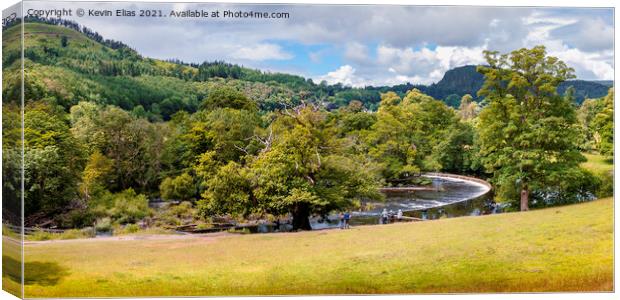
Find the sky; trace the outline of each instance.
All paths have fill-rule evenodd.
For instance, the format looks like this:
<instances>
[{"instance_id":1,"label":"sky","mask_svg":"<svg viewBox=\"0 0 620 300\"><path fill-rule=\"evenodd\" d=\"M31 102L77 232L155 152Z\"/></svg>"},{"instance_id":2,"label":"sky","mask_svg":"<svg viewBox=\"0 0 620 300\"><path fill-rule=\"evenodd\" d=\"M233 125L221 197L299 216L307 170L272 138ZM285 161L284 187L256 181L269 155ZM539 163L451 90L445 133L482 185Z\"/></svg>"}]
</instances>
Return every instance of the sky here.
<instances>
[{"instance_id":1,"label":"sky","mask_svg":"<svg viewBox=\"0 0 620 300\"><path fill-rule=\"evenodd\" d=\"M578 78L588 80L610 80L614 78L613 52L614 39L613 9L597 8L475 7L436 6L360 5L355 6L305 5L188 4L178 3L70 3L28 2L26 8L46 9L50 8L117 9L137 10L142 9L155 9L167 14L172 10L240 11L289 12L289 19L171 18L101 17L76 17L68 18L97 31L106 38L122 41L145 56L162 59L180 59L187 62L224 61L266 71L291 73L311 78L316 82L340 83L351 86L392 85L404 83L427 84L439 81L447 70L460 66L484 63L483 50L492 50L506 53L523 47L546 46L549 55L558 57L574 69Z\"/></svg>"}]
</instances>

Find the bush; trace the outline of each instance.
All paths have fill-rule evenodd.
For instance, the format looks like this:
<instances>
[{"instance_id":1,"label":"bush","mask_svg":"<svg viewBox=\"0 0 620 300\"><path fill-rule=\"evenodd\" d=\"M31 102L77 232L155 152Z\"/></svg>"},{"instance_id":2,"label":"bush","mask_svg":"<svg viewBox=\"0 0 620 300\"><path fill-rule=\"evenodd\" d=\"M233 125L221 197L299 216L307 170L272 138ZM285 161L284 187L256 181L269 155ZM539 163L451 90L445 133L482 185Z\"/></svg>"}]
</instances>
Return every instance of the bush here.
<instances>
[{"instance_id":1,"label":"bush","mask_svg":"<svg viewBox=\"0 0 620 300\"><path fill-rule=\"evenodd\" d=\"M95 215L90 211L86 209L77 209L68 212L57 217L55 219L59 226L63 228L80 228L93 225L92 224L95 219Z\"/></svg>"},{"instance_id":2,"label":"bush","mask_svg":"<svg viewBox=\"0 0 620 300\"><path fill-rule=\"evenodd\" d=\"M614 182L613 177L613 173L606 171L602 171L604 172L600 172L596 173L596 176L600 182L600 183L596 192L596 194L597 198L601 198L613 196Z\"/></svg>"},{"instance_id":3,"label":"bush","mask_svg":"<svg viewBox=\"0 0 620 300\"><path fill-rule=\"evenodd\" d=\"M32 241L58 240L59 239L64 240L71 239L75 239L95 237L92 228L85 228L83 229L73 229L67 230L61 233L54 233L41 230L38 230L29 235L26 236L26 239Z\"/></svg>"},{"instance_id":4,"label":"bush","mask_svg":"<svg viewBox=\"0 0 620 300\"><path fill-rule=\"evenodd\" d=\"M178 226L184 223L190 222L194 220L195 210L190 202L185 201L177 205L171 205L159 213L157 217L158 222L156 223L159 225Z\"/></svg>"},{"instance_id":5,"label":"bush","mask_svg":"<svg viewBox=\"0 0 620 300\"><path fill-rule=\"evenodd\" d=\"M120 235L136 233L136 232L140 231L140 226L139 226L136 224L128 224L124 226L115 226L114 229L114 235Z\"/></svg>"},{"instance_id":6,"label":"bush","mask_svg":"<svg viewBox=\"0 0 620 300\"><path fill-rule=\"evenodd\" d=\"M134 234L138 235L147 234L172 234L174 231L163 229L164 228L153 227L142 229L136 224L128 224L124 226L117 226L114 231L115 236L121 235Z\"/></svg>"},{"instance_id":7,"label":"bush","mask_svg":"<svg viewBox=\"0 0 620 300\"><path fill-rule=\"evenodd\" d=\"M36 241L42 241L54 239L54 235L52 233L44 231L36 231L29 235L27 235L25 236L27 240Z\"/></svg>"},{"instance_id":8,"label":"bush","mask_svg":"<svg viewBox=\"0 0 620 300\"><path fill-rule=\"evenodd\" d=\"M185 173L181 175L174 178L166 177L162 182L160 186L160 192L163 199L168 200L189 200L193 198L195 194L196 190L192 178L189 174Z\"/></svg>"},{"instance_id":9,"label":"bush","mask_svg":"<svg viewBox=\"0 0 620 300\"><path fill-rule=\"evenodd\" d=\"M74 239L87 238L94 237L94 233L91 226L83 229L73 229L67 230L62 233L58 234L58 238L61 239Z\"/></svg>"},{"instance_id":10,"label":"bush","mask_svg":"<svg viewBox=\"0 0 620 300\"><path fill-rule=\"evenodd\" d=\"M111 218L107 217L97 220L95 229L98 231L104 232L108 232L112 230L112 223Z\"/></svg>"},{"instance_id":11,"label":"bush","mask_svg":"<svg viewBox=\"0 0 620 300\"><path fill-rule=\"evenodd\" d=\"M148 200L145 195L138 194L132 189L128 189L120 193L108 195L113 198L110 199L113 206L107 212L115 223L120 224L134 223L152 214L151 210L148 206Z\"/></svg>"},{"instance_id":12,"label":"bush","mask_svg":"<svg viewBox=\"0 0 620 300\"><path fill-rule=\"evenodd\" d=\"M139 226L135 224L128 224L124 226L126 227L122 230L127 233L134 233L138 232L139 229L140 231L140 226Z\"/></svg>"}]
</instances>

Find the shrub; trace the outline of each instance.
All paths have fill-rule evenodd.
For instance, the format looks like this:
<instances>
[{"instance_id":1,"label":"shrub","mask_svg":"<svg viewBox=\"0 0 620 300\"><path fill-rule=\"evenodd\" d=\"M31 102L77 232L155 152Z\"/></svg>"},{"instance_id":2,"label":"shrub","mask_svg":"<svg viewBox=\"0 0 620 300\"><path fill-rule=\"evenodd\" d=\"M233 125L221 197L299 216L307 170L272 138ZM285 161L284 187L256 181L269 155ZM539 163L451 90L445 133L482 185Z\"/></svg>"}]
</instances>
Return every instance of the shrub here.
<instances>
[{"instance_id":1,"label":"shrub","mask_svg":"<svg viewBox=\"0 0 620 300\"><path fill-rule=\"evenodd\" d=\"M44 231L36 231L28 235L26 235L26 239L28 240L35 241L42 241L54 239L54 235L52 233Z\"/></svg>"},{"instance_id":2,"label":"shrub","mask_svg":"<svg viewBox=\"0 0 620 300\"><path fill-rule=\"evenodd\" d=\"M108 211L108 215L113 219L115 223L120 224L134 223L152 214L151 210L148 206L148 200L145 195L138 194L132 189L128 189L116 194L111 194L113 206Z\"/></svg>"},{"instance_id":3,"label":"shrub","mask_svg":"<svg viewBox=\"0 0 620 300\"><path fill-rule=\"evenodd\" d=\"M160 192L163 199L168 200L189 200L193 198L196 192L192 177L189 174L185 173L174 178L168 177L164 179L160 185Z\"/></svg>"},{"instance_id":4,"label":"shrub","mask_svg":"<svg viewBox=\"0 0 620 300\"><path fill-rule=\"evenodd\" d=\"M98 231L106 232L111 231L112 227L112 223L111 218L107 217L97 220L95 229Z\"/></svg>"},{"instance_id":5,"label":"shrub","mask_svg":"<svg viewBox=\"0 0 620 300\"><path fill-rule=\"evenodd\" d=\"M161 211L157 217L158 223L156 224L161 225L178 226L189 221L193 221L195 214L195 210L190 202L185 201L177 205L170 205L165 209Z\"/></svg>"},{"instance_id":6,"label":"shrub","mask_svg":"<svg viewBox=\"0 0 620 300\"><path fill-rule=\"evenodd\" d=\"M87 238L94 237L94 233L92 229L93 228L86 228L82 229L73 229L67 230L62 233L58 234L54 234L52 235L55 237L57 236L58 239L74 239Z\"/></svg>"},{"instance_id":7,"label":"shrub","mask_svg":"<svg viewBox=\"0 0 620 300\"><path fill-rule=\"evenodd\" d=\"M38 230L29 235L26 236L26 239L32 241L36 241L55 240L60 239L64 240L69 239L74 239L87 238L94 237L94 233L91 228L86 228L84 229L73 229L67 230L61 233L54 233L41 230Z\"/></svg>"},{"instance_id":8,"label":"shrub","mask_svg":"<svg viewBox=\"0 0 620 300\"><path fill-rule=\"evenodd\" d=\"M140 227L138 225L134 224L128 224L123 228L125 233L135 233L139 231L140 229Z\"/></svg>"},{"instance_id":9,"label":"shrub","mask_svg":"<svg viewBox=\"0 0 620 300\"><path fill-rule=\"evenodd\" d=\"M613 196L613 192L614 184L613 175L612 173L607 171L602 171L604 172L600 172L596 173L596 176L600 182L600 183L596 192L597 199L598 198L602 198L606 197Z\"/></svg>"},{"instance_id":10,"label":"shrub","mask_svg":"<svg viewBox=\"0 0 620 300\"><path fill-rule=\"evenodd\" d=\"M134 224L127 224L123 226L119 225L114 226L113 235L123 235L136 233L140 231L140 227L138 225Z\"/></svg>"}]
</instances>

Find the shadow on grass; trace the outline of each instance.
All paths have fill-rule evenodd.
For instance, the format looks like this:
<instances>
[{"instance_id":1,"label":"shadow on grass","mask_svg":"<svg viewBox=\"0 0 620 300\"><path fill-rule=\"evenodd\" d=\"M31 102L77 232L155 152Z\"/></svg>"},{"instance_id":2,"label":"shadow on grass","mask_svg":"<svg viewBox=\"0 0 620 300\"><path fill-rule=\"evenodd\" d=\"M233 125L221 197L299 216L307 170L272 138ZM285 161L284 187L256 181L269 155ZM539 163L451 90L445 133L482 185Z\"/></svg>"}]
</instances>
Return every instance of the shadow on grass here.
<instances>
[{"instance_id":1,"label":"shadow on grass","mask_svg":"<svg viewBox=\"0 0 620 300\"><path fill-rule=\"evenodd\" d=\"M49 286L56 285L61 279L69 274L67 269L54 262L27 262L25 265L25 272L24 285L31 285L36 284L44 286ZM16 282L21 283L21 271L20 273L21 266L20 261L5 255L2 258L3 268L2 266L3 275Z\"/></svg>"}]
</instances>

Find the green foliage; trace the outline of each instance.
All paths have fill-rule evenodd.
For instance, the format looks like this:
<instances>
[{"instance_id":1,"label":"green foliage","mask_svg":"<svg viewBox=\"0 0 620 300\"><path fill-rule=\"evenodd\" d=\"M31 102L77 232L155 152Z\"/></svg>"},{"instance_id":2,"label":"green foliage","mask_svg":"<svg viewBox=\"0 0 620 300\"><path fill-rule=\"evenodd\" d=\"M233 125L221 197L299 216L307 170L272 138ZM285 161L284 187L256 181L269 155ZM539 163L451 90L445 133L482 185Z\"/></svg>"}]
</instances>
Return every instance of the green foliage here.
<instances>
[{"instance_id":1,"label":"green foliage","mask_svg":"<svg viewBox=\"0 0 620 300\"><path fill-rule=\"evenodd\" d=\"M480 108L477 102L474 102L472 96L467 94L461 98L459 107L458 108L458 114L462 121L468 121L474 119L479 114Z\"/></svg>"},{"instance_id":2,"label":"green foliage","mask_svg":"<svg viewBox=\"0 0 620 300\"><path fill-rule=\"evenodd\" d=\"M225 214L230 213L236 215L248 216L251 213L260 211L261 209L253 195L251 177L248 168L244 168L235 162L230 162L218 169L216 173L207 180L205 184L208 187L202 195L203 199L198 202L199 213L201 217L206 218L212 215Z\"/></svg>"},{"instance_id":3,"label":"green foliage","mask_svg":"<svg viewBox=\"0 0 620 300\"><path fill-rule=\"evenodd\" d=\"M60 233L54 233L46 231L40 230L36 231L31 234L25 236L26 240L33 241L58 240L80 239L94 237L94 233L92 228L86 228L82 229L70 229Z\"/></svg>"},{"instance_id":4,"label":"green foliage","mask_svg":"<svg viewBox=\"0 0 620 300\"><path fill-rule=\"evenodd\" d=\"M196 209L204 220L214 215L232 215L236 217L293 215L296 228L308 228L308 216L357 207L362 200L381 198L376 188L384 184L413 184L421 182L414 176L425 171L492 174L499 200L515 201L524 189L538 206L573 202L611 193L609 174L582 171L576 166L583 160L578 150L595 150L606 156L613 156L613 88L604 99L586 100L576 116L574 104L583 94L585 84L577 83L573 89L564 88L573 71L556 58L546 56L544 48L522 49L503 55L487 51L488 65L475 74L473 65L450 71L439 83L428 86L401 85L390 87L351 88L340 84L314 83L299 76L258 71L222 62L195 64L144 58L120 42L105 40L97 33L68 22L39 20L24 26L29 35L24 44L25 61L24 167L26 215L54 216L55 225L74 227L90 225L95 220L111 223L107 227L134 223L152 215L146 197L191 201L201 197L195 209L189 204L174 206L157 217L162 224L177 225L192 220ZM19 211L21 176L21 105L20 46L3 45L3 149L3 194L13 211ZM20 31L8 28L5 37L16 38ZM59 26L42 23L58 22Z\"/></svg>"},{"instance_id":5,"label":"green foliage","mask_svg":"<svg viewBox=\"0 0 620 300\"><path fill-rule=\"evenodd\" d=\"M383 95L377 114L377 121L372 127L367 136L368 155L381 165L383 177L393 183L407 181L412 176L424 170L465 170L469 167L465 165L466 157L471 155L462 149L473 145L473 135L470 128L460 124L453 110L443 103L415 89L406 94L402 100L394 93L387 93Z\"/></svg>"},{"instance_id":6,"label":"green foliage","mask_svg":"<svg viewBox=\"0 0 620 300\"><path fill-rule=\"evenodd\" d=\"M199 208L202 215L229 213L244 215L252 213L266 213L277 215L293 213L293 227L301 229L309 229L308 217L313 213L324 214L333 210L355 206L361 198L379 199L383 197L377 191L377 179L355 160L345 155L345 149L340 140L336 138L335 130L327 121L326 114L309 108L299 108L294 111L280 115L272 125L274 139L246 166L231 162L222 167L218 171L205 185L209 187L203 194L203 200L199 201Z\"/></svg>"},{"instance_id":7,"label":"green foliage","mask_svg":"<svg viewBox=\"0 0 620 300\"><path fill-rule=\"evenodd\" d=\"M213 110L219 108L230 108L240 110L245 110L254 111L257 109L256 104L249 99L242 93L238 91L228 87L221 87L210 91L207 97L202 104L202 108L208 110Z\"/></svg>"},{"instance_id":8,"label":"green foliage","mask_svg":"<svg viewBox=\"0 0 620 300\"><path fill-rule=\"evenodd\" d=\"M191 200L196 193L196 189L194 184L193 179L188 173L184 173L174 178L168 177L164 179L160 185L160 193L162 198L166 200Z\"/></svg>"},{"instance_id":9,"label":"green foliage","mask_svg":"<svg viewBox=\"0 0 620 300\"><path fill-rule=\"evenodd\" d=\"M109 194L103 197L102 202L109 205L106 213L114 223L121 224L134 223L148 216L152 216L152 212L148 205L148 201L145 195L138 194L132 189L127 189L127 190L114 194Z\"/></svg>"},{"instance_id":10,"label":"green foliage","mask_svg":"<svg viewBox=\"0 0 620 300\"><path fill-rule=\"evenodd\" d=\"M97 197L102 195L106 191L106 187L113 178L113 161L100 153L100 152L96 151L91 154L82 174L82 180L80 186L80 191L82 195L87 201L92 197Z\"/></svg>"},{"instance_id":11,"label":"green foliage","mask_svg":"<svg viewBox=\"0 0 620 300\"><path fill-rule=\"evenodd\" d=\"M533 191L538 194L543 194L553 200L544 203L575 201L582 198L589 190L589 176L580 171L578 164L585 160L578 150L580 132L574 108L568 99L559 96L556 91L559 84L565 80L573 77L572 70L556 58L547 56L544 46L531 49L521 49L508 54L500 55L496 52L484 52L490 67L480 67L479 71L484 75L486 80L479 94L487 98L489 103L480 113L478 126L481 161L487 171L493 173L493 181L498 187L496 195L499 200L513 202L519 199L518 193L522 193L521 202L522 209L527 209L528 197ZM568 193L561 198L553 197L554 193Z\"/></svg>"},{"instance_id":12,"label":"green foliage","mask_svg":"<svg viewBox=\"0 0 620 300\"><path fill-rule=\"evenodd\" d=\"M613 173L602 171L604 172L599 172L595 173L595 175L599 181L598 185L598 189L597 189L595 194L597 198L611 197L614 193L614 182Z\"/></svg>"},{"instance_id":13,"label":"green foliage","mask_svg":"<svg viewBox=\"0 0 620 300\"><path fill-rule=\"evenodd\" d=\"M98 219L95 227L97 231L106 232L108 232L112 230L112 219L109 217L103 217L105 218Z\"/></svg>"},{"instance_id":14,"label":"green foliage","mask_svg":"<svg viewBox=\"0 0 620 300\"><path fill-rule=\"evenodd\" d=\"M601 154L609 156L613 156L614 136L614 91L611 87L607 96L602 99L604 105L601 110L597 113L592 121L592 128L598 136L598 143L597 147Z\"/></svg>"},{"instance_id":15,"label":"green foliage","mask_svg":"<svg viewBox=\"0 0 620 300\"><path fill-rule=\"evenodd\" d=\"M97 151L112 161L114 172L109 175L113 178L107 181L106 188L112 191L118 191L133 187L141 191L146 191L158 187L160 173L162 165L164 142L168 134L167 126L163 124L157 124L151 123L144 119L133 117L127 112L119 108L111 106L102 107L87 103L81 103L71 108L71 118L74 135L83 143L89 145L90 151Z\"/></svg>"},{"instance_id":16,"label":"green foliage","mask_svg":"<svg viewBox=\"0 0 620 300\"><path fill-rule=\"evenodd\" d=\"M137 233L140 229L140 228L138 225L134 224L128 224L123 226L118 226L113 230L114 235L121 235Z\"/></svg>"},{"instance_id":17,"label":"green foliage","mask_svg":"<svg viewBox=\"0 0 620 300\"><path fill-rule=\"evenodd\" d=\"M458 108L461 104L461 98L459 95L455 94L451 94L444 99L445 104L453 108ZM465 94L468 95L470 94Z\"/></svg>"},{"instance_id":18,"label":"green foliage","mask_svg":"<svg viewBox=\"0 0 620 300\"><path fill-rule=\"evenodd\" d=\"M48 106L39 103L27 106L24 116L24 198L26 213L31 214L41 211L52 212L69 204L75 197L77 193L77 187L85 161L82 145L71 133L68 125L60 115Z\"/></svg>"},{"instance_id":19,"label":"green foliage","mask_svg":"<svg viewBox=\"0 0 620 300\"><path fill-rule=\"evenodd\" d=\"M156 226L162 226L166 227L173 226L178 226L183 224L187 224L195 221L197 214L191 202L185 201L176 205L172 204L160 211L154 217Z\"/></svg>"}]
</instances>

